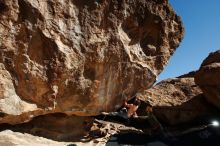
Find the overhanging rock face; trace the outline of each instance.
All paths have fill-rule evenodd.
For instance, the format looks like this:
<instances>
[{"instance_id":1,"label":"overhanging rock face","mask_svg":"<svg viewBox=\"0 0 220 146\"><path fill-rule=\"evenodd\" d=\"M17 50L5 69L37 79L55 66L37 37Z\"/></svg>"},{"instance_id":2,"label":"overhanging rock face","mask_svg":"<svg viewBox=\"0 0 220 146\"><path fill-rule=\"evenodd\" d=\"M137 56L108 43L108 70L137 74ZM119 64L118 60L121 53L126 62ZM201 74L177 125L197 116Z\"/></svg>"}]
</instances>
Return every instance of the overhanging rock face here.
<instances>
[{"instance_id":1,"label":"overhanging rock face","mask_svg":"<svg viewBox=\"0 0 220 146\"><path fill-rule=\"evenodd\" d=\"M58 1L44 0L40 1L32 0L0 0L0 50L1 76L0 109L2 113L0 123L19 123L29 119L37 115L58 112L82 116L89 115L96 115L103 111L111 111L117 109L121 104L123 100L122 92L126 97L130 98L139 90L149 88L155 81L158 74L162 71L168 60L178 46L183 36L184 31L180 19L174 12L166 0L64 0Z\"/></svg>"}]
</instances>

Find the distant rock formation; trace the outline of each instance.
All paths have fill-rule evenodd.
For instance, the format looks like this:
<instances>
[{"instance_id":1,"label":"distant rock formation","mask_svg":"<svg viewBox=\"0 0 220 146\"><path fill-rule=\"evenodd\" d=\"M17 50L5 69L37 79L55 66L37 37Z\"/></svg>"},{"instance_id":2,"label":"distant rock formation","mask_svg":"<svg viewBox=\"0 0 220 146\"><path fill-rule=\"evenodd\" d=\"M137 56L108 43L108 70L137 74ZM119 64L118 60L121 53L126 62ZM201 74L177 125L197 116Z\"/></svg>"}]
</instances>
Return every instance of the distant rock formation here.
<instances>
[{"instance_id":1,"label":"distant rock formation","mask_svg":"<svg viewBox=\"0 0 220 146\"><path fill-rule=\"evenodd\" d=\"M167 123L173 125L189 122L196 119L198 117L202 117L207 116L214 115L219 112L213 105L220 108L220 52L219 50L210 54L203 62L199 70L197 71L193 71L187 74L185 74L177 78L166 79L166 80L160 82L156 85L151 88L140 93L138 97L144 101L150 103L155 109L155 113L158 118Z\"/></svg>"},{"instance_id":2,"label":"distant rock formation","mask_svg":"<svg viewBox=\"0 0 220 146\"><path fill-rule=\"evenodd\" d=\"M72 115L85 116L97 115L102 111L112 111L121 106L123 99L122 93L129 99L138 91L152 86L155 81L157 76L163 69L170 57L178 46L183 37L184 30L180 19L174 12L167 0L149 0L143 1L117 0L67 0L57 1L45 0L41 1L31 0L0 0L0 7L0 94L0 123L9 123L13 124L26 122L36 116L59 112Z\"/></svg>"},{"instance_id":3,"label":"distant rock formation","mask_svg":"<svg viewBox=\"0 0 220 146\"><path fill-rule=\"evenodd\" d=\"M184 75L184 77L174 78L167 79L160 82L156 85L148 90L144 91L145 92L140 93L138 97L144 101L149 102L154 108L155 115L162 121L168 123L166 124L175 125L193 121L197 118L200 118L204 116L208 116L215 113L217 111L216 110L213 106L208 103L207 102L200 88L195 84L193 74L195 73L192 73Z\"/></svg>"},{"instance_id":4,"label":"distant rock formation","mask_svg":"<svg viewBox=\"0 0 220 146\"><path fill-rule=\"evenodd\" d=\"M195 77L195 82L199 85L203 92L207 100L214 105L219 108L220 108L220 50L217 51L209 54L209 55L203 62L200 68L196 74Z\"/></svg>"}]
</instances>

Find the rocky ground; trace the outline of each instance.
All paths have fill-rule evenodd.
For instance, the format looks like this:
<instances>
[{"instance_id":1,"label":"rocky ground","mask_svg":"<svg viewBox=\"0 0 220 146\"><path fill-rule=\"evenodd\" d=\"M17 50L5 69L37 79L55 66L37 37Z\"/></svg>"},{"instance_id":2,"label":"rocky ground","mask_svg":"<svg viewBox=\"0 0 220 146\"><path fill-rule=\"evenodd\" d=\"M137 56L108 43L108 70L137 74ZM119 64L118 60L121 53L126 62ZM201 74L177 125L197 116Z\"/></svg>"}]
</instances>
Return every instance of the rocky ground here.
<instances>
[{"instance_id":1,"label":"rocky ground","mask_svg":"<svg viewBox=\"0 0 220 146\"><path fill-rule=\"evenodd\" d=\"M167 127L166 128L167 137L156 136L152 135L146 135L142 130L131 127L126 126L122 124L117 123L117 121L112 122L99 120L95 120L94 124L90 132L90 136L84 137L74 141L68 142L62 142L49 139L27 133L23 132L13 132L17 130L12 128L9 130L4 130L0 132L0 145L5 146L29 146L30 144L34 146L82 146L123 146L127 145L132 146L167 146L202 146L219 145L220 143L219 139L220 133L220 127L216 127L212 126L212 125L207 126L212 121L209 120L214 120L213 118L207 117L197 119L197 120L186 125L177 126ZM220 117L215 117L215 121L216 120L220 119ZM206 125L207 127L203 126Z\"/></svg>"},{"instance_id":2,"label":"rocky ground","mask_svg":"<svg viewBox=\"0 0 220 146\"><path fill-rule=\"evenodd\" d=\"M72 139L65 140L70 142L61 142L45 138L38 136L35 134L30 134L32 129L31 128L24 125L20 125L19 129L23 129L20 131L17 129L19 128L15 126L7 126L9 127L4 126L4 128L9 130L2 130L0 133L0 145L3 146L16 146L20 145L29 146L30 144L36 146L45 146L49 145L62 146L67 146L84 145L86 146L105 145L110 141L111 141L113 135L116 135L120 133L128 133L143 134L143 132L139 129L137 129L133 127L129 127L119 123L107 121L97 120L95 120L89 132L83 136L77 138L75 137ZM18 130L19 132L14 132Z\"/></svg>"}]
</instances>

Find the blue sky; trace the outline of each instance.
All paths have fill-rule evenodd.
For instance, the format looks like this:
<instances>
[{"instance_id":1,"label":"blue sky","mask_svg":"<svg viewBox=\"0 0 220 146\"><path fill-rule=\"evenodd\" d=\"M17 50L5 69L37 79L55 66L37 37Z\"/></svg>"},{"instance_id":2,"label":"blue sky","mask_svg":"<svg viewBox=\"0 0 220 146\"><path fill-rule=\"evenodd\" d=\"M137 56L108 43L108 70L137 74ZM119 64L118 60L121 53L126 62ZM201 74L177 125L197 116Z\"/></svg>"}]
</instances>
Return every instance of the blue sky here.
<instances>
[{"instance_id":1,"label":"blue sky","mask_svg":"<svg viewBox=\"0 0 220 146\"><path fill-rule=\"evenodd\" d=\"M160 75L159 77L159 81L164 79L178 76L199 68L203 60L207 57L209 53L216 50L220 50L220 0L170 0L170 3L176 12L181 18L185 29L185 33L184 38L180 46L176 51L169 61L168 65Z\"/></svg>"}]
</instances>

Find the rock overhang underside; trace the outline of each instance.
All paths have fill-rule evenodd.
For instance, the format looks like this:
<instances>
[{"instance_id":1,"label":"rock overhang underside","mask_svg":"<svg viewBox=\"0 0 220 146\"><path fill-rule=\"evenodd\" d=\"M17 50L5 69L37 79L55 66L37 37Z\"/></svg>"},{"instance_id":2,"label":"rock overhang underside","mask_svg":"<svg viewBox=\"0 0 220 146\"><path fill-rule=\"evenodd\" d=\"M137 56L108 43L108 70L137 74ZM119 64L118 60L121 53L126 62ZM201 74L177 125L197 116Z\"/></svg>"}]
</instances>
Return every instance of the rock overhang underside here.
<instances>
[{"instance_id":1,"label":"rock overhang underside","mask_svg":"<svg viewBox=\"0 0 220 146\"><path fill-rule=\"evenodd\" d=\"M1 79L0 104L1 117L0 123L22 123L36 116L51 113L62 113L81 116L91 116L99 114L102 111L112 111L120 107L125 97L129 99L135 95L138 91L151 87L155 82L157 76L163 69L183 38L184 29L180 19L175 13L167 1L157 0L90 0L65 0L57 1L45 0L41 1L31 0L0 0L0 74Z\"/></svg>"}]
</instances>

